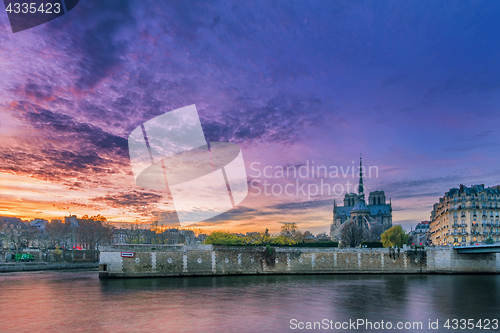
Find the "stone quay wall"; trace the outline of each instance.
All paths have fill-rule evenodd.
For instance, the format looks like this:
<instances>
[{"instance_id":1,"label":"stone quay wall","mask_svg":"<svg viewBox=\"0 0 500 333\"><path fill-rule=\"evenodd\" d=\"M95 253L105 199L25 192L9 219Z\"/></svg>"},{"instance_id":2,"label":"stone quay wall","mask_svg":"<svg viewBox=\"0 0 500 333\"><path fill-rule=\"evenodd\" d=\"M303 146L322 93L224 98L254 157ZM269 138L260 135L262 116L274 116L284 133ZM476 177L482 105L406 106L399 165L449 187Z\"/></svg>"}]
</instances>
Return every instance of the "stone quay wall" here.
<instances>
[{"instance_id":1,"label":"stone quay wall","mask_svg":"<svg viewBox=\"0 0 500 333\"><path fill-rule=\"evenodd\" d=\"M320 248L274 247L271 253L264 247L250 247L203 245L111 245L100 248L99 278L143 277L192 276L227 275L284 274L327 274L352 273L500 273L500 254L495 253L481 254L458 254L450 247L429 247L422 251L404 249L393 254L387 249L345 248Z\"/></svg>"}]
</instances>

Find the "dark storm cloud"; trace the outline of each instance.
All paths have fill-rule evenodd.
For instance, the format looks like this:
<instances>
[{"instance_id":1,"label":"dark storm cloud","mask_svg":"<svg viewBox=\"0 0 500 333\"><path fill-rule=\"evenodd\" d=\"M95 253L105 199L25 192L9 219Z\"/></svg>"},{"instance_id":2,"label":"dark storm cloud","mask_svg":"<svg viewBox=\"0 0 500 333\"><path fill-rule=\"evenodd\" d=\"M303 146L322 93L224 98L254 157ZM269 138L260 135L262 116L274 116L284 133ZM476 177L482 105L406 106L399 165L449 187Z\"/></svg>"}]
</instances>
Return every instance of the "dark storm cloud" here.
<instances>
[{"instance_id":1,"label":"dark storm cloud","mask_svg":"<svg viewBox=\"0 0 500 333\"><path fill-rule=\"evenodd\" d=\"M29 102L20 102L14 109L13 115L21 121L25 127L26 134L14 143L0 145L0 153L2 157L0 161L0 170L19 174L28 175L36 178L58 182L68 179L78 179L64 183L72 189L80 187L84 184L90 186L109 184L108 175L113 173L124 174L130 174L127 140L107 132L89 123L83 123L70 116L41 108ZM38 97L44 97L40 90L33 84L26 87L37 93Z\"/></svg>"},{"instance_id":2,"label":"dark storm cloud","mask_svg":"<svg viewBox=\"0 0 500 333\"><path fill-rule=\"evenodd\" d=\"M111 193L101 197L97 197L90 200L99 203L104 203L112 207L117 208L128 208L132 207L139 208L145 208L158 203L164 196L160 194L155 192L149 192L134 190L115 194Z\"/></svg>"},{"instance_id":3,"label":"dark storm cloud","mask_svg":"<svg viewBox=\"0 0 500 333\"><path fill-rule=\"evenodd\" d=\"M38 85L32 82L28 83L24 86L24 91L27 97L32 97L37 100L45 100L49 99L53 97L53 90L52 86L48 85Z\"/></svg>"},{"instance_id":4,"label":"dark storm cloud","mask_svg":"<svg viewBox=\"0 0 500 333\"><path fill-rule=\"evenodd\" d=\"M390 194L390 197L396 199L404 199L424 197L433 197L437 198L441 196L451 187L458 186L458 183L464 180L464 176L456 175L452 175L448 176L425 178L413 180L404 180L395 182L393 181L385 181L383 186L386 194Z\"/></svg>"},{"instance_id":5,"label":"dark storm cloud","mask_svg":"<svg viewBox=\"0 0 500 333\"><path fill-rule=\"evenodd\" d=\"M158 221L159 225L175 227L179 227L181 226L178 219L176 211L170 211L168 210L164 211L156 210L152 210L150 211L146 211L142 212L144 215L149 216L152 221Z\"/></svg>"},{"instance_id":6,"label":"dark storm cloud","mask_svg":"<svg viewBox=\"0 0 500 333\"><path fill-rule=\"evenodd\" d=\"M114 69L118 68L122 64L123 56L127 51L129 43L134 42L120 37L120 32L124 29L131 28L135 25L135 21L129 0L108 0L106 1L82 2L63 20L56 20L50 31L61 29L67 33L65 37L69 39L70 43L67 47L68 52L77 60L76 72L78 76L76 86L82 90L92 88L104 78L110 75ZM66 23L71 18L71 26Z\"/></svg>"},{"instance_id":7,"label":"dark storm cloud","mask_svg":"<svg viewBox=\"0 0 500 333\"><path fill-rule=\"evenodd\" d=\"M277 204L272 206L268 206L268 208L273 209L287 211L293 211L313 209L317 208L328 207L333 208L333 200L328 199L326 200L314 200L308 201L290 202L286 202Z\"/></svg>"},{"instance_id":8,"label":"dark storm cloud","mask_svg":"<svg viewBox=\"0 0 500 333\"><path fill-rule=\"evenodd\" d=\"M239 143L250 142L262 142L293 143L303 138L305 128L321 124L322 118L319 110L322 104L320 100L312 97L308 98L303 98L296 96L281 95L267 100L263 106L257 107L246 107L243 105L237 108L226 109L215 121L207 117L202 120L202 126L208 141L227 141Z\"/></svg>"},{"instance_id":9,"label":"dark storm cloud","mask_svg":"<svg viewBox=\"0 0 500 333\"><path fill-rule=\"evenodd\" d=\"M36 129L43 130L45 134L49 134L54 138L61 138L66 141L69 135L75 142L87 143L97 150L92 156L87 156L97 161L98 159L97 153L105 152L109 153L111 152L121 157L127 157L128 144L126 139L111 134L91 124L78 122L73 117L43 109L38 108L34 109L32 108L28 109L18 108L19 112L17 116L21 119L27 122Z\"/></svg>"},{"instance_id":10,"label":"dark storm cloud","mask_svg":"<svg viewBox=\"0 0 500 333\"><path fill-rule=\"evenodd\" d=\"M197 226L208 225L221 224L232 221L237 221L249 219L253 218L257 216L261 216L266 215L266 212L259 209L255 209L248 207L242 206L238 206L233 208L226 212L209 219L208 219L203 222L197 223Z\"/></svg>"}]
</instances>

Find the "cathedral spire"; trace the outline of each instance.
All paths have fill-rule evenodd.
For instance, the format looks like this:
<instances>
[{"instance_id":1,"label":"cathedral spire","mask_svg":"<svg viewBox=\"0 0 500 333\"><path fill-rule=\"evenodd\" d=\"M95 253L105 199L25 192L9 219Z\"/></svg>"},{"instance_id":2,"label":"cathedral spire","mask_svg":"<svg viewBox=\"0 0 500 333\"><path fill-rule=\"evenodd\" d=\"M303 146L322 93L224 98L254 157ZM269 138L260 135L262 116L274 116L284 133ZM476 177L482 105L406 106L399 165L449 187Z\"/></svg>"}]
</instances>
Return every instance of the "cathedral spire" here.
<instances>
[{"instance_id":1,"label":"cathedral spire","mask_svg":"<svg viewBox=\"0 0 500 333\"><path fill-rule=\"evenodd\" d=\"M364 192L363 177L363 171L361 153L360 156L360 165L359 178L358 195L360 198L364 200L365 198Z\"/></svg>"}]
</instances>

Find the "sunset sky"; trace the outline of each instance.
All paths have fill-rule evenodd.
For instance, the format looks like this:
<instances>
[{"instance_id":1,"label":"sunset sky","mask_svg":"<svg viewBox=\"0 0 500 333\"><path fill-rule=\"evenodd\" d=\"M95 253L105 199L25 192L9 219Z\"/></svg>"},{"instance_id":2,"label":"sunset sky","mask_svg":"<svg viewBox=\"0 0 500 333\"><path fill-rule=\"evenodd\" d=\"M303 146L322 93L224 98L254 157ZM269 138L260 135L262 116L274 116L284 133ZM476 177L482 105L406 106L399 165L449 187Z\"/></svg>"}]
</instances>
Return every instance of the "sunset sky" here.
<instances>
[{"instance_id":1,"label":"sunset sky","mask_svg":"<svg viewBox=\"0 0 500 333\"><path fill-rule=\"evenodd\" d=\"M232 141L241 148L251 189L247 198L235 208L215 218L193 225L207 230L264 231L277 232L283 222L297 222L300 229L316 233L329 230L334 199L341 203L343 194L303 195L255 195L265 179L269 184L342 184L356 182L356 177L308 177L259 179L257 169L307 165L349 168L358 165L361 152L364 165L377 167L379 174L365 179L366 191L384 190L393 205L393 223L409 228L428 218L433 205L449 188L464 184L500 185L500 20L499 1L196 1L104 1L82 0L71 12L49 23L13 34L5 11L0 13L0 216L54 219L69 215L100 214L114 221L175 224L174 204L166 192L143 189L135 184L129 157L127 139L132 131L145 122L168 111L195 104L207 142Z\"/></svg>"}]
</instances>

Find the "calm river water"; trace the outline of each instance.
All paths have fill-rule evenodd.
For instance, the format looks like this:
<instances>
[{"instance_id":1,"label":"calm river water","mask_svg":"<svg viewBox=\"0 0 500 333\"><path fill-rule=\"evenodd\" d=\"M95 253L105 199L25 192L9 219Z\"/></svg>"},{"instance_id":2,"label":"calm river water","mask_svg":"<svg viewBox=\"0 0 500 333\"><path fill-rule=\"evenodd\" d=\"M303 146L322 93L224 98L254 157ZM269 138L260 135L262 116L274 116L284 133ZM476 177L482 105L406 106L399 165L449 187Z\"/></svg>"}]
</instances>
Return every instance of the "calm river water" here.
<instances>
[{"instance_id":1,"label":"calm river water","mask_svg":"<svg viewBox=\"0 0 500 333\"><path fill-rule=\"evenodd\" d=\"M302 276L249 276L108 280L99 280L95 271L36 272L10 273L0 275L0 332L250 332L386 332L390 321L392 332L495 332L493 321L489 325L490 330L479 329L478 320L500 319L500 276L494 275L324 275ZM473 319L475 328L460 330L460 322L456 323L456 329L443 327L447 319ZM398 330L395 325L409 325L421 321L422 327ZM368 321L373 325L353 328L352 322L361 319ZM315 329L306 330L308 322L318 322ZM438 329L429 329L429 320L434 323L438 319Z\"/></svg>"}]
</instances>

